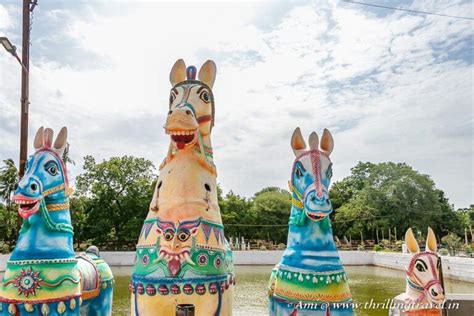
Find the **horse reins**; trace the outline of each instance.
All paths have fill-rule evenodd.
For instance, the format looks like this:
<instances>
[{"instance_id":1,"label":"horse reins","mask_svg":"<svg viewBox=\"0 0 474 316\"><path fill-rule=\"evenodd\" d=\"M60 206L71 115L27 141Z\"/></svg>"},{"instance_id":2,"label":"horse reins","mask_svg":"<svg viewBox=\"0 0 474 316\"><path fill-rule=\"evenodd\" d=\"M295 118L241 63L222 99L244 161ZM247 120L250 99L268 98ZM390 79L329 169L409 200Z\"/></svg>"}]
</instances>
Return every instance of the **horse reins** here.
<instances>
[{"instance_id":1,"label":"horse reins","mask_svg":"<svg viewBox=\"0 0 474 316\"><path fill-rule=\"evenodd\" d=\"M436 273L436 268L431 257L435 257L438 261L440 259L435 253L427 251L423 251L425 252L420 252L414 255L411 260L409 266L406 271L407 281L410 287L416 291L422 293L414 302L419 302L423 300L428 294L428 289L432 286L437 284L442 287L441 281ZM419 278L415 275L414 271L416 260L423 255L427 255L428 257L433 279L423 285Z\"/></svg>"}]
</instances>

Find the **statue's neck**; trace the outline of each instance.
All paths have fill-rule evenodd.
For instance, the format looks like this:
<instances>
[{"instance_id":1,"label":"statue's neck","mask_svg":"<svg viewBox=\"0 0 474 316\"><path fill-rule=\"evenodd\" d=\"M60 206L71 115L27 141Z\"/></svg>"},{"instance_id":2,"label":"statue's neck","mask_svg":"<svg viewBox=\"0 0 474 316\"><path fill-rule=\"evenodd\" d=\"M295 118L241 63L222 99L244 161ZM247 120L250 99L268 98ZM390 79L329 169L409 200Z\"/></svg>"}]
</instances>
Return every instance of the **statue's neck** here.
<instances>
[{"instance_id":1,"label":"statue's neck","mask_svg":"<svg viewBox=\"0 0 474 316\"><path fill-rule=\"evenodd\" d=\"M314 251L331 251L336 250L330 220L328 217L319 221L313 221L306 217L303 210L292 205L291 215L292 219L290 221L288 239L288 247L290 247ZM299 218L300 222L297 224Z\"/></svg>"},{"instance_id":2,"label":"statue's neck","mask_svg":"<svg viewBox=\"0 0 474 316\"><path fill-rule=\"evenodd\" d=\"M200 150L202 155L205 155L206 160L212 162L213 162L213 155L210 134L206 134L208 135L201 135L200 138L196 144L196 145L199 149Z\"/></svg>"},{"instance_id":3,"label":"statue's neck","mask_svg":"<svg viewBox=\"0 0 474 316\"><path fill-rule=\"evenodd\" d=\"M12 260L41 259L74 258L73 241L73 233L71 223L71 218L69 208L69 199L63 194L54 194L45 198L37 213L24 220L17 244L12 254Z\"/></svg>"},{"instance_id":4,"label":"statue's neck","mask_svg":"<svg viewBox=\"0 0 474 316\"><path fill-rule=\"evenodd\" d=\"M46 205L61 204L65 204L69 205L69 198L64 194L53 194L44 198L44 201ZM69 211L69 207L67 207L68 212Z\"/></svg>"}]
</instances>

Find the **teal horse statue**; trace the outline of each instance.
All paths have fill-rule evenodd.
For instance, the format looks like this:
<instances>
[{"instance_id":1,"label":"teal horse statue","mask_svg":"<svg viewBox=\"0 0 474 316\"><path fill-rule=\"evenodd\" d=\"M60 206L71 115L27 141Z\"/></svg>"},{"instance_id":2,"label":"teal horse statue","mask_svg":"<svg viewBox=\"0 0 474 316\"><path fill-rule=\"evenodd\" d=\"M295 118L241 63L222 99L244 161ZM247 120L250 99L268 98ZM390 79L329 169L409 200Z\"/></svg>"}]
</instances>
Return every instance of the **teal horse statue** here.
<instances>
[{"instance_id":1,"label":"teal horse statue","mask_svg":"<svg viewBox=\"0 0 474 316\"><path fill-rule=\"evenodd\" d=\"M281 316L322 315L353 315L352 300L347 277L342 265L335 245L329 216L333 209L329 197L328 190L332 173L332 164L329 157L333 149L334 144L333 139L329 131L325 128L320 143L318 135L314 132L309 136L309 149L307 148L299 128L295 129L291 141L291 146L296 157L292 170L290 184L292 196L292 205L289 222L289 229L287 247L279 263L273 270L269 284L269 314Z\"/></svg>"},{"instance_id":2,"label":"teal horse statue","mask_svg":"<svg viewBox=\"0 0 474 316\"><path fill-rule=\"evenodd\" d=\"M50 316L57 315L111 315L114 278L108 265L100 258L98 249L92 245L87 251L76 256L73 247L73 229L69 207L69 196L72 191L69 186L66 166L61 158L67 143L67 129L63 126L53 145L53 130L40 128L37 132L34 141L35 153L28 159L25 174L20 180L13 198L14 202L19 205L19 215L24 219L17 243L8 261L5 273L0 283L0 316L33 315Z\"/></svg>"}]
</instances>

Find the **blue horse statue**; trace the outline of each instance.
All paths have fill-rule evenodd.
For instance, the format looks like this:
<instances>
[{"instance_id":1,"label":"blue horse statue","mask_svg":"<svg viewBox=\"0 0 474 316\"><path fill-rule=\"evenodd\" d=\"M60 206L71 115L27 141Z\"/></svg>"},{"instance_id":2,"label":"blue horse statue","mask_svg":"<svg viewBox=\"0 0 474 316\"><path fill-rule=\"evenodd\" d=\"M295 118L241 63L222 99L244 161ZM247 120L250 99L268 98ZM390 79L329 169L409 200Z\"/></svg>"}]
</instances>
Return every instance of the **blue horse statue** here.
<instances>
[{"instance_id":1,"label":"blue horse statue","mask_svg":"<svg viewBox=\"0 0 474 316\"><path fill-rule=\"evenodd\" d=\"M292 195L292 207L290 215L287 247L279 263L273 270L269 284L269 315L290 316L301 315L353 315L352 299L346 275L340 260L334 241L329 215L333 211L328 191L332 174L332 164L329 157L333 149L333 139L329 131L325 129L320 142L317 134L313 131L309 138L309 149L307 149L299 128L296 128L291 139L291 146L296 157L291 173L290 188Z\"/></svg>"},{"instance_id":2,"label":"blue horse statue","mask_svg":"<svg viewBox=\"0 0 474 316\"><path fill-rule=\"evenodd\" d=\"M108 265L100 259L98 249L92 245L87 251L76 256L73 247L73 230L69 208L69 196L72 191L69 187L66 167L61 157L67 144L67 129L63 127L53 145L53 130L41 127L36 134L34 145L36 152L28 159L25 174L20 181L13 197L14 202L19 205L19 215L24 219L17 243L9 260L3 279L0 283L0 316L23 315L95 315L99 316L112 314L112 302L114 278Z\"/></svg>"}]
</instances>

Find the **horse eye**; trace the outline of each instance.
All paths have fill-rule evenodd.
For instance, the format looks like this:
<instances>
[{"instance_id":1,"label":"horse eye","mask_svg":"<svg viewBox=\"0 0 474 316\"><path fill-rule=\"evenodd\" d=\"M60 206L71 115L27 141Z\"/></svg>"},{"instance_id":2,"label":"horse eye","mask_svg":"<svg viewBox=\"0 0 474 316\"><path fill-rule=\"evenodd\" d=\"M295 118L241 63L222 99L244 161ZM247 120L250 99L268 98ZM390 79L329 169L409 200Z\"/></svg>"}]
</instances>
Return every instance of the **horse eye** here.
<instances>
[{"instance_id":1,"label":"horse eye","mask_svg":"<svg viewBox=\"0 0 474 316\"><path fill-rule=\"evenodd\" d=\"M419 272L424 272L425 270L425 269L421 264L417 264L416 267Z\"/></svg>"},{"instance_id":2,"label":"horse eye","mask_svg":"<svg viewBox=\"0 0 474 316\"><path fill-rule=\"evenodd\" d=\"M300 178L302 177L302 173L300 169L297 168L296 171L296 175L299 179Z\"/></svg>"},{"instance_id":3,"label":"horse eye","mask_svg":"<svg viewBox=\"0 0 474 316\"><path fill-rule=\"evenodd\" d=\"M207 91L203 91L200 95L200 99L204 101L205 103L209 103L210 101L210 97L208 92Z\"/></svg>"},{"instance_id":4,"label":"horse eye","mask_svg":"<svg viewBox=\"0 0 474 316\"><path fill-rule=\"evenodd\" d=\"M178 235L178 239L183 242L184 242L189 238L189 234L188 234L184 232L183 232Z\"/></svg>"},{"instance_id":5,"label":"horse eye","mask_svg":"<svg viewBox=\"0 0 474 316\"><path fill-rule=\"evenodd\" d=\"M332 176L332 164L330 164L326 172L326 176L327 178L331 178Z\"/></svg>"},{"instance_id":6,"label":"horse eye","mask_svg":"<svg viewBox=\"0 0 474 316\"><path fill-rule=\"evenodd\" d=\"M56 166L52 166L47 169L50 174L52 175L56 175L58 174L58 170L57 170Z\"/></svg>"}]
</instances>

